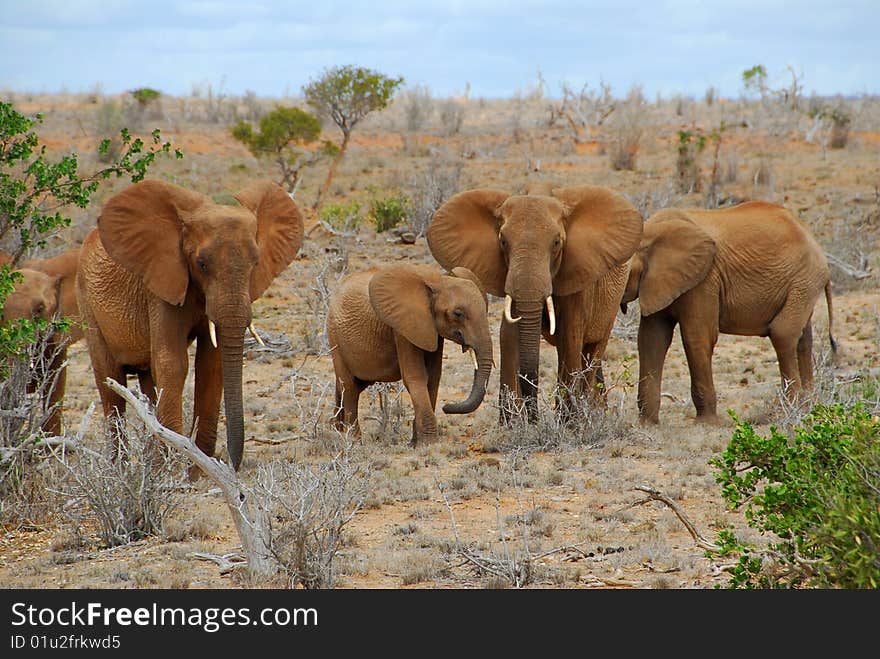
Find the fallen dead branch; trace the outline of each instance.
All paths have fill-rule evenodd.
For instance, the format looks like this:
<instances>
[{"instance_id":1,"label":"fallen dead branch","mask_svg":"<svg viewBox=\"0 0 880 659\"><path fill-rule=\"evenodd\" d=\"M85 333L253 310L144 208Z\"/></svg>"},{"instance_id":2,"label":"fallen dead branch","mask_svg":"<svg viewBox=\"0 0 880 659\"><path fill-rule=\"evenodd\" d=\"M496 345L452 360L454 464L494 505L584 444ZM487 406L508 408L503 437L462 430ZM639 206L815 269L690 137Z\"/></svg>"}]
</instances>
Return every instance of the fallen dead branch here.
<instances>
[{"instance_id":1,"label":"fallen dead branch","mask_svg":"<svg viewBox=\"0 0 880 659\"><path fill-rule=\"evenodd\" d=\"M672 509L684 525L696 543L699 547L708 551L719 552L721 548L708 540L700 533L686 515L676 503L656 489L649 486L641 485L643 486L637 486L633 489L647 493L648 497L635 502L626 508L633 507L647 503L651 501L660 501Z\"/></svg>"},{"instance_id":2,"label":"fallen dead branch","mask_svg":"<svg viewBox=\"0 0 880 659\"><path fill-rule=\"evenodd\" d=\"M866 279L872 276L870 268L866 268L864 264L860 267L851 266L841 259L825 251L825 255L829 263L837 268L849 276L857 280L861 280Z\"/></svg>"},{"instance_id":3,"label":"fallen dead branch","mask_svg":"<svg viewBox=\"0 0 880 659\"><path fill-rule=\"evenodd\" d=\"M149 408L147 399L137 395L113 379L107 378L106 383L111 389L123 397L152 433L167 445L183 453L220 487L229 508L242 545L247 570L254 576L269 577L274 573L270 552L271 540L271 524L266 511L252 491L242 485L231 466L205 454L188 438L163 426Z\"/></svg>"}]
</instances>

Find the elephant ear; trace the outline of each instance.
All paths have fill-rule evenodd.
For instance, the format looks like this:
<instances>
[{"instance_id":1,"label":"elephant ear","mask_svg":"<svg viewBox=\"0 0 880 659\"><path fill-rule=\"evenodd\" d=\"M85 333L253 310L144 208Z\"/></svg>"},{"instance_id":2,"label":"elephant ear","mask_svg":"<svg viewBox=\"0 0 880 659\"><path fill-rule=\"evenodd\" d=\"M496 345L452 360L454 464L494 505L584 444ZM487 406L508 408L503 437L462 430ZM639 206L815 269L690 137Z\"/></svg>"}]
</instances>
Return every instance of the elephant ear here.
<instances>
[{"instance_id":1,"label":"elephant ear","mask_svg":"<svg viewBox=\"0 0 880 659\"><path fill-rule=\"evenodd\" d=\"M277 275L281 273L295 257L302 243L303 235L303 219L297 205L281 187L270 181L257 181L248 186L235 195L236 200L255 214L258 223L257 240L259 251L259 260L252 273L250 288L251 300L259 299Z\"/></svg>"},{"instance_id":2,"label":"elephant ear","mask_svg":"<svg viewBox=\"0 0 880 659\"><path fill-rule=\"evenodd\" d=\"M470 270L464 267L456 267L451 270L450 275L454 277L466 279L472 281L477 287L481 294L488 310L488 301L486 291L482 283L476 275Z\"/></svg>"},{"instance_id":3,"label":"elephant ear","mask_svg":"<svg viewBox=\"0 0 880 659\"><path fill-rule=\"evenodd\" d=\"M169 183L151 180L137 183L110 198L103 207L98 222L100 239L109 256L127 270L140 276L149 290L169 304L183 305L189 280L189 271L181 246L182 217L190 214L208 201L204 196Z\"/></svg>"},{"instance_id":4,"label":"elephant ear","mask_svg":"<svg viewBox=\"0 0 880 659\"><path fill-rule=\"evenodd\" d=\"M432 352L437 349L438 337L431 307L431 298L432 290L424 274L405 266L396 266L382 270L372 277L369 283L369 294L371 303L380 320L391 327L409 341L423 350Z\"/></svg>"},{"instance_id":5,"label":"elephant ear","mask_svg":"<svg viewBox=\"0 0 880 659\"><path fill-rule=\"evenodd\" d=\"M641 315L650 315L668 306L681 295L701 282L707 275L714 261L716 245L713 239L684 213L677 211L661 211L664 215L646 222L643 244L645 248L644 267L639 288Z\"/></svg>"},{"instance_id":6,"label":"elephant ear","mask_svg":"<svg viewBox=\"0 0 880 659\"><path fill-rule=\"evenodd\" d=\"M553 189L553 194L566 208L565 226L566 230L566 239L561 266L553 281L553 293L560 295L574 294L628 260L638 247L642 232L643 222L639 213L623 196L603 187L595 186L579 186Z\"/></svg>"},{"instance_id":7,"label":"elephant ear","mask_svg":"<svg viewBox=\"0 0 880 659\"><path fill-rule=\"evenodd\" d=\"M426 233L427 241L432 255L447 271L460 266L470 270L477 276L485 290L497 296L503 296L507 269L503 254L498 241L500 223L498 209L510 195L506 192L492 189L478 189L460 193L452 197L437 210Z\"/></svg>"}]
</instances>

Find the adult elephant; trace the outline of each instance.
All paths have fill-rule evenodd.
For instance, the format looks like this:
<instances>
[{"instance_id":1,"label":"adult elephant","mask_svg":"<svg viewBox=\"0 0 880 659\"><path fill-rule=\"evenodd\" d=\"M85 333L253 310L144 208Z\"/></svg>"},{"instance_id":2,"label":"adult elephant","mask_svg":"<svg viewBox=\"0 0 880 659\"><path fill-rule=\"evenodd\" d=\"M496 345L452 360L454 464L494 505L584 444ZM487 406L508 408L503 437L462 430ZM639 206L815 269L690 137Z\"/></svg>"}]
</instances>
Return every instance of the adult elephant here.
<instances>
[{"instance_id":1,"label":"adult elephant","mask_svg":"<svg viewBox=\"0 0 880 659\"><path fill-rule=\"evenodd\" d=\"M87 327L86 338L105 416L123 413L125 401L104 384L107 376L122 382L127 374L137 374L143 391L155 399L157 389L162 391L156 412L161 423L180 433L182 424L182 393L188 369L187 347L196 339L193 423L197 425L196 445L208 455L214 455L221 393L225 404L228 457L236 470L240 464L243 450L242 369L244 332L252 326L251 305L295 256L302 241L303 223L299 209L282 188L272 182L255 182L234 196L241 206L220 205L203 195L169 183L146 180L131 186L110 199L102 209L97 228L88 235L82 248L77 279L77 298Z\"/></svg>"},{"instance_id":2,"label":"adult elephant","mask_svg":"<svg viewBox=\"0 0 880 659\"><path fill-rule=\"evenodd\" d=\"M445 404L442 410L453 415L473 412L482 403L493 362L492 341L488 323L486 296L476 275L464 268L456 268L446 275L432 267L398 265L372 269L351 275L342 282L331 299L327 322L327 331L336 377L336 415L334 421L337 428L349 427L359 435L358 403L361 392L375 382L403 381L413 403L412 444L437 442L438 434L435 410L442 371L444 339L455 342L471 354L474 362L474 374L470 393L465 400Z\"/></svg>"},{"instance_id":3,"label":"adult elephant","mask_svg":"<svg viewBox=\"0 0 880 659\"><path fill-rule=\"evenodd\" d=\"M427 232L428 245L436 260L446 268L465 267L476 273L488 292L506 299L500 334L501 362L501 407L504 420L507 399L512 392L523 400L530 420L536 420L539 350L542 327L546 338L557 346L559 383L570 388L577 372L588 371L591 384L601 382L601 361L626 281L627 262L639 243L643 221L636 209L621 195L601 186L580 186L548 189L545 194L515 194L493 189L479 189L458 193L438 209Z\"/></svg>"},{"instance_id":4,"label":"adult elephant","mask_svg":"<svg viewBox=\"0 0 880 659\"><path fill-rule=\"evenodd\" d=\"M830 275L825 254L806 226L785 207L757 200L720 210L668 209L659 211L645 223L644 233L637 252L633 255L626 289L620 307L639 297L641 313L638 340L640 370L638 396L639 417L648 422L658 423L662 372L675 325L679 324L690 372L692 397L698 419L716 418L716 396L712 373L712 356L719 333L769 337L778 357L783 384L790 396L813 384L811 319L815 303L824 289L829 316L829 336L833 350L837 348L831 331L832 303Z\"/></svg>"}]
</instances>

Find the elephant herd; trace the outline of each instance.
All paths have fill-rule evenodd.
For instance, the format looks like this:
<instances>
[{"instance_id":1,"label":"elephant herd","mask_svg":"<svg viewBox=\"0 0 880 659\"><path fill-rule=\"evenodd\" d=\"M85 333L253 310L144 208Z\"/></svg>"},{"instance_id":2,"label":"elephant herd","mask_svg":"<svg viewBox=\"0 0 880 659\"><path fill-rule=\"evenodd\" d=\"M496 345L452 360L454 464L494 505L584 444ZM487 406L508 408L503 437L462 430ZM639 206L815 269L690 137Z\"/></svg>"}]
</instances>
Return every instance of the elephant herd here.
<instances>
[{"instance_id":1,"label":"elephant herd","mask_svg":"<svg viewBox=\"0 0 880 659\"><path fill-rule=\"evenodd\" d=\"M624 196L603 186L542 187L516 194L494 189L469 189L450 198L436 212L426 233L429 250L441 267L390 265L351 274L341 282L330 301L327 328L336 383L335 426L358 432L358 395L372 383L403 380L413 404L412 443L436 441L438 433L435 415L445 339L472 355L475 376L467 399L442 406L446 413L471 413L483 402L494 360L486 294L506 299L500 330L500 395L518 401L528 420L536 419L540 337L557 348L558 383L574 394L603 399L602 360L617 312L636 299L640 300L638 410L642 421L658 423L663 365L675 326L679 324L691 379L692 396L698 420L717 415L711 356L720 333L769 337L777 356L784 388L791 397L812 385L812 312L821 292L825 293L831 334L832 298L828 264L821 248L802 221L784 207L758 200L719 210L667 208L644 220ZM239 206L217 204L206 196L163 181L142 181L109 198L83 244L53 259L23 263L21 282L3 307L3 322L23 317L62 315L73 319L71 330L54 342L50 368L60 370L57 386L47 401L46 433L60 434L66 345L85 337L105 417L123 415L126 402L104 384L107 377L121 382L135 374L164 426L181 433L183 385L189 370L188 346L196 341L193 414L196 445L208 455L214 454L222 395L225 407L227 448L231 464L238 470L243 453L242 357L247 330L260 340L252 324L251 305L296 256L303 238L303 218L294 200L273 182L257 181L234 196ZM509 420L511 407L501 404L502 421ZM564 414L569 396L556 400Z\"/></svg>"}]
</instances>

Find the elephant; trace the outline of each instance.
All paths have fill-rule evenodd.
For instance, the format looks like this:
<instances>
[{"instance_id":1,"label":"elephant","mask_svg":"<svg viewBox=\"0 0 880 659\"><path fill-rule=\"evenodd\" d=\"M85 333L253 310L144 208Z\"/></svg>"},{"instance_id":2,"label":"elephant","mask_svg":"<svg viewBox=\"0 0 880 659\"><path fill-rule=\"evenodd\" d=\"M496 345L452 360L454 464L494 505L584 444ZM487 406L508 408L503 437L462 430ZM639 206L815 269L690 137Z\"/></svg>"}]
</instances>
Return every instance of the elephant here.
<instances>
[{"instance_id":1,"label":"elephant","mask_svg":"<svg viewBox=\"0 0 880 659\"><path fill-rule=\"evenodd\" d=\"M474 273L464 268L456 268L446 275L429 266L399 266L375 268L349 275L331 297L327 321L327 332L336 378L336 411L333 423L337 429L351 428L359 436L358 403L361 392L374 382L390 382L402 380L411 397L414 410L412 444L436 442L438 438L435 410L442 368L444 339L452 340L472 355L475 370L470 394L465 401L444 404L445 413L471 413L482 403L493 362L492 341L488 323L486 295Z\"/></svg>"},{"instance_id":2,"label":"elephant","mask_svg":"<svg viewBox=\"0 0 880 659\"><path fill-rule=\"evenodd\" d=\"M456 194L437 210L427 230L427 241L434 258L445 268L466 267L475 273L489 293L506 299L500 331L501 366L500 371L501 421L509 420L509 397L514 396L523 403L529 422L537 420L537 394L540 339L542 335L557 349L559 384L573 393L583 393L584 379L577 375L585 373L590 391L601 402L602 378L601 363L626 281L628 260L639 244L643 222L639 212L621 195L605 187L585 186L568 187L545 186L535 194L511 194L497 189L476 189ZM565 410L570 397L557 395L557 403Z\"/></svg>"},{"instance_id":3,"label":"elephant","mask_svg":"<svg viewBox=\"0 0 880 659\"><path fill-rule=\"evenodd\" d=\"M69 330L61 333L53 333L46 342L40 367L46 371L37 379L44 380L48 377L54 379L54 384L49 387L43 408L50 411L40 427L49 435L61 435L63 422L63 399L66 387L66 370L67 348L83 338L82 324L75 295L75 280L80 247L74 247L54 257L45 259L32 259L23 263L20 271L24 279L7 299L3 309L3 322L21 318L42 318L49 320L54 317L67 318L70 322Z\"/></svg>"},{"instance_id":4,"label":"elephant","mask_svg":"<svg viewBox=\"0 0 880 659\"><path fill-rule=\"evenodd\" d=\"M663 366L675 327L678 323L690 373L692 398L698 420L717 420L712 357L719 333L769 337L776 352L784 386L791 397L813 384L811 318L815 304L824 288L829 317L829 337L833 351L838 347L832 332L832 297L829 267L823 251L805 224L784 206L762 201L751 201L727 208L711 210L670 208L659 211L647 220L639 247L631 259L629 276L620 309L625 312L627 303L639 298L641 315L638 333L639 375L637 402L641 421L658 424Z\"/></svg>"},{"instance_id":5,"label":"elephant","mask_svg":"<svg viewBox=\"0 0 880 659\"><path fill-rule=\"evenodd\" d=\"M225 404L227 449L232 466L237 471L242 459L244 435L242 396L242 367L245 330L253 330L251 305L296 256L303 238L303 220L297 205L278 184L256 180L234 196L240 206L216 204L205 195L162 181L148 180L133 184L107 200L96 225L83 242L77 279L77 297L86 326L86 339L105 417L123 414L125 400L108 388L104 380L109 377L123 383L128 374L137 374L143 392L154 401L158 390L157 419L171 430L181 432L183 387L189 369L187 347L196 340L193 425L196 429L196 446L211 457L215 449L221 393Z\"/></svg>"}]
</instances>

